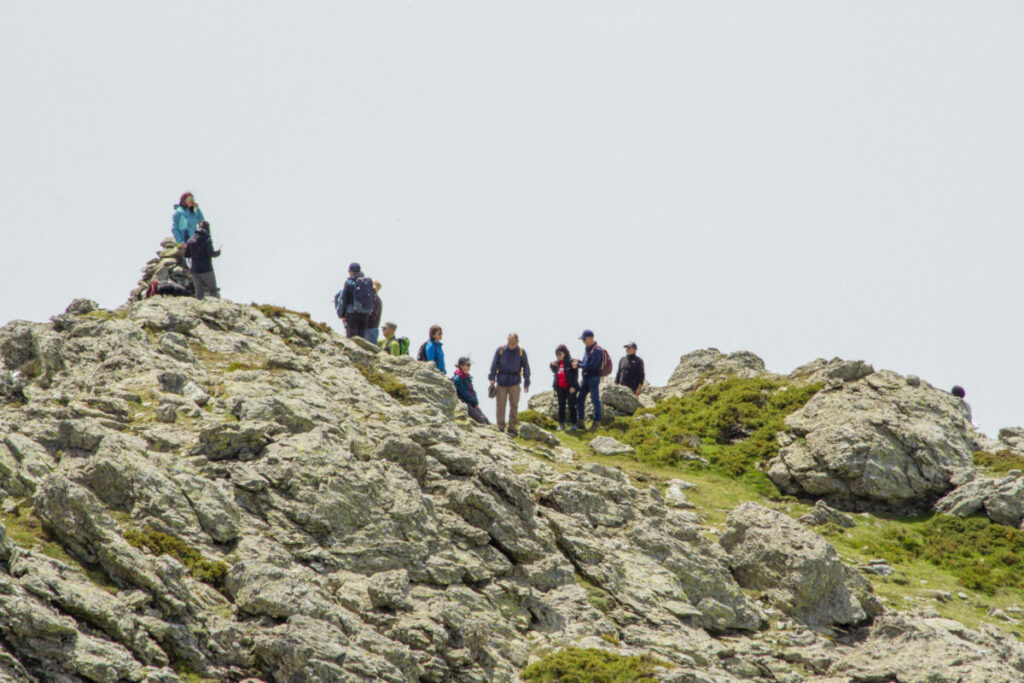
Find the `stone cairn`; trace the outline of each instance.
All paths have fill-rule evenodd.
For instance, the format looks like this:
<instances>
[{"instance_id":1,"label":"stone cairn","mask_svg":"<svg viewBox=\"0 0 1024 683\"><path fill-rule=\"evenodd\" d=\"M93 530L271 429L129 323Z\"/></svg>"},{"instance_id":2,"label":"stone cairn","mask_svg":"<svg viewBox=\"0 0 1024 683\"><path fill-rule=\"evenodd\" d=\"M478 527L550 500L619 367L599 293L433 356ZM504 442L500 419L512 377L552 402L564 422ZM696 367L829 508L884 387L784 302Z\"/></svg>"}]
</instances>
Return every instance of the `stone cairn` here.
<instances>
[{"instance_id":1,"label":"stone cairn","mask_svg":"<svg viewBox=\"0 0 1024 683\"><path fill-rule=\"evenodd\" d=\"M154 280L162 282L169 280L183 286L188 290L189 294L194 296L194 285L183 255L183 250L179 248L172 237L167 237L161 243L156 257L147 262L142 269L142 277L137 285L132 291L129 297L128 303L144 299L147 291Z\"/></svg>"}]
</instances>

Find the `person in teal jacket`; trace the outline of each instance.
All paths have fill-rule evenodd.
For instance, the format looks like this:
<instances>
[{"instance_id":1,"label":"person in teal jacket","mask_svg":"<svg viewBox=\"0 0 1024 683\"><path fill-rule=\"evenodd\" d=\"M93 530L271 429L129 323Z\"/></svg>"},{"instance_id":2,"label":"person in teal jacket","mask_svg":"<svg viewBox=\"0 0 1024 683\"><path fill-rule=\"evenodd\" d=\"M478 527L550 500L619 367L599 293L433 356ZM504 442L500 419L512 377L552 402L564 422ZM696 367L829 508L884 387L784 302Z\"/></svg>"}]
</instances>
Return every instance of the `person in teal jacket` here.
<instances>
[{"instance_id":1,"label":"person in teal jacket","mask_svg":"<svg viewBox=\"0 0 1024 683\"><path fill-rule=\"evenodd\" d=\"M439 325L432 325L429 330L429 340L423 345L423 355L422 360L433 363L441 373L446 374L445 359L442 342L443 331Z\"/></svg>"},{"instance_id":2,"label":"person in teal jacket","mask_svg":"<svg viewBox=\"0 0 1024 683\"><path fill-rule=\"evenodd\" d=\"M172 221L172 234L177 244L182 246L195 233L200 222L205 220L203 213L196 202L191 192L186 192L181 197L178 204L174 206L174 213Z\"/></svg>"}]
</instances>

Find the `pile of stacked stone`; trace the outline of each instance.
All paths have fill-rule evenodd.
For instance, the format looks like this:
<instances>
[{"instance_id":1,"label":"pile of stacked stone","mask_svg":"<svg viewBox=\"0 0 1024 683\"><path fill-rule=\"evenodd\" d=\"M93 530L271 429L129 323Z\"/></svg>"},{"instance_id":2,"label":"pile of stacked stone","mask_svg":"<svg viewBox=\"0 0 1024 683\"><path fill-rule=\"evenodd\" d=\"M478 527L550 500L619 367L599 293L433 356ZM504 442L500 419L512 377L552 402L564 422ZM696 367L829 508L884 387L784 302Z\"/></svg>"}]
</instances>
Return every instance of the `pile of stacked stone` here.
<instances>
[{"instance_id":1,"label":"pile of stacked stone","mask_svg":"<svg viewBox=\"0 0 1024 683\"><path fill-rule=\"evenodd\" d=\"M155 257L146 263L142 270L142 277L129 296L128 303L144 299L154 279L160 282L172 281L185 287L190 295L194 295L194 287L192 279L183 255L183 250L179 248L172 237L167 237L162 241Z\"/></svg>"}]
</instances>

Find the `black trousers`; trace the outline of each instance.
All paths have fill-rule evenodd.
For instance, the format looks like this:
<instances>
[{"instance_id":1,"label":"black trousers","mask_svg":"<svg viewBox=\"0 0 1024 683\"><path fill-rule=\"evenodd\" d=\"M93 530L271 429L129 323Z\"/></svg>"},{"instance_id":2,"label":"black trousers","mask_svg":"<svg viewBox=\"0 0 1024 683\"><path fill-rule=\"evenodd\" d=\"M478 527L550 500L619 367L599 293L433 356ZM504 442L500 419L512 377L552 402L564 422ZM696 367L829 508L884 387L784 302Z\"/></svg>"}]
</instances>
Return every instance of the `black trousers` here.
<instances>
[{"instance_id":1,"label":"black trousers","mask_svg":"<svg viewBox=\"0 0 1024 683\"><path fill-rule=\"evenodd\" d=\"M569 416L571 423L577 423L577 410L575 394L570 394L570 388L555 387L558 405L558 422L561 424L566 422L566 408L568 403Z\"/></svg>"},{"instance_id":2,"label":"black trousers","mask_svg":"<svg viewBox=\"0 0 1024 683\"><path fill-rule=\"evenodd\" d=\"M345 323L346 329L346 335L348 338L359 337L364 337L367 329L369 316L369 313L361 313L351 312L347 314Z\"/></svg>"}]
</instances>

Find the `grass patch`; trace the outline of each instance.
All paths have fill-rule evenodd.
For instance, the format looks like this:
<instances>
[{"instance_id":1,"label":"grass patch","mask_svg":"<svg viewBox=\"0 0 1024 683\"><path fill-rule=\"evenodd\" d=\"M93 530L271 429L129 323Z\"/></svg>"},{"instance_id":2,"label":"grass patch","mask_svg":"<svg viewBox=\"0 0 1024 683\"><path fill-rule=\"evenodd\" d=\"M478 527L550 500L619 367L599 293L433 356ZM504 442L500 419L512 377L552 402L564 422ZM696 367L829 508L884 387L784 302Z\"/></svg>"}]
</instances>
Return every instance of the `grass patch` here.
<instances>
[{"instance_id":1,"label":"grass patch","mask_svg":"<svg viewBox=\"0 0 1024 683\"><path fill-rule=\"evenodd\" d=\"M520 422L530 423L549 431L553 431L557 429L558 423L553 419L546 415L534 410L525 410L518 413Z\"/></svg>"},{"instance_id":2,"label":"grass patch","mask_svg":"<svg viewBox=\"0 0 1024 683\"><path fill-rule=\"evenodd\" d=\"M606 616L610 614L614 606L614 597L607 591L593 584L577 573L575 577L577 583L586 590L587 594L588 600L593 607Z\"/></svg>"},{"instance_id":3,"label":"grass patch","mask_svg":"<svg viewBox=\"0 0 1024 683\"><path fill-rule=\"evenodd\" d=\"M411 403L411 394L407 385L400 381L396 376L373 365L360 362L356 362L355 366L368 382L380 388L394 398L405 404Z\"/></svg>"},{"instance_id":4,"label":"grass patch","mask_svg":"<svg viewBox=\"0 0 1024 683\"><path fill-rule=\"evenodd\" d=\"M637 451L635 458L648 464L678 466L698 457L707 460L713 470L732 477L746 478L765 495L777 495L777 491L757 466L779 453L775 435L785 429L784 418L801 407L821 388L820 384L805 385L780 379L733 377L705 387L689 395L668 399L643 412L655 415L654 419L618 418L604 431L633 446Z\"/></svg>"},{"instance_id":5,"label":"grass patch","mask_svg":"<svg viewBox=\"0 0 1024 683\"><path fill-rule=\"evenodd\" d=\"M8 538L20 547L29 550L33 550L52 558L70 564L76 564L75 560L68 555L62 547L43 525L41 520L32 512L17 507L9 514L0 514L0 521L4 524Z\"/></svg>"},{"instance_id":6,"label":"grass patch","mask_svg":"<svg viewBox=\"0 0 1024 683\"><path fill-rule=\"evenodd\" d=\"M932 515L920 518L884 522L879 533L860 539L862 549L893 564L909 564L922 560L949 573L963 587L992 597L1001 589L1024 590L1024 531L997 524L982 516L965 518L946 515ZM839 545L843 545L846 536L833 527L821 527L821 532ZM853 538L863 535L852 533Z\"/></svg>"},{"instance_id":7,"label":"grass patch","mask_svg":"<svg viewBox=\"0 0 1024 683\"><path fill-rule=\"evenodd\" d=\"M625 656L599 649L570 647L551 654L527 667L521 674L522 679L526 681L545 683L607 683L652 682L656 680L654 673L656 667L668 665L649 655L639 656Z\"/></svg>"},{"instance_id":8,"label":"grass patch","mask_svg":"<svg viewBox=\"0 0 1024 683\"><path fill-rule=\"evenodd\" d=\"M226 367L224 371L228 373L240 371L247 371L261 369L248 363L235 360L237 361L231 361Z\"/></svg>"},{"instance_id":9,"label":"grass patch","mask_svg":"<svg viewBox=\"0 0 1024 683\"><path fill-rule=\"evenodd\" d=\"M300 312L277 306L268 304L258 304L252 303L251 305L260 311L265 316L272 319L293 315L305 320L309 325L321 333L328 334L334 331L328 324L312 320L310 314L306 312Z\"/></svg>"},{"instance_id":10,"label":"grass patch","mask_svg":"<svg viewBox=\"0 0 1024 683\"><path fill-rule=\"evenodd\" d=\"M974 463L977 467L984 468L992 473L1004 473L1014 470L1024 470L1024 457L1015 454L1009 450L1002 450L995 453L980 451L974 453L973 459Z\"/></svg>"},{"instance_id":11,"label":"grass patch","mask_svg":"<svg viewBox=\"0 0 1024 683\"><path fill-rule=\"evenodd\" d=\"M225 578L229 568L227 564L221 561L212 561L207 559L197 550L180 539L156 530L147 524L142 530L130 528L123 533L125 539L134 546L141 549L148 549L156 555L168 555L177 559L185 566L193 578L211 585L219 590L223 589Z\"/></svg>"}]
</instances>

